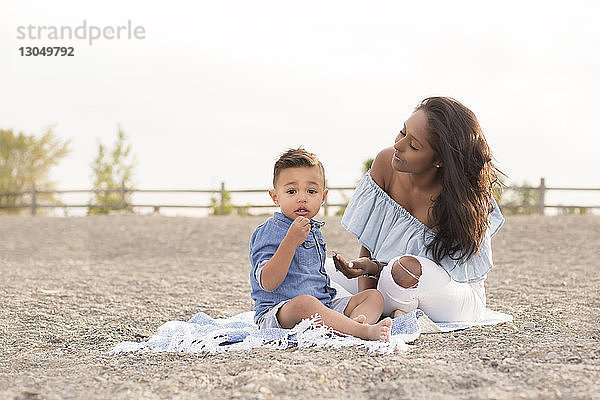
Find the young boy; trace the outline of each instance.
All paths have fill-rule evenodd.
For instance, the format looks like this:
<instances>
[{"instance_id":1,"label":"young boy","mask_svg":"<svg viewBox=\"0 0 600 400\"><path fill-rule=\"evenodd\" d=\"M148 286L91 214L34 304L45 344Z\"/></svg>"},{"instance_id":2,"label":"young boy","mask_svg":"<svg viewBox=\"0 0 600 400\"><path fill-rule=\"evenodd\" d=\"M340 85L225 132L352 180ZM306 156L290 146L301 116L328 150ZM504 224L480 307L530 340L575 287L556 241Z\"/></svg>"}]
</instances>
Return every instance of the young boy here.
<instances>
[{"instance_id":1,"label":"young boy","mask_svg":"<svg viewBox=\"0 0 600 400\"><path fill-rule=\"evenodd\" d=\"M326 253L325 244L320 228L324 223L312 219L318 212L327 195L323 166L314 154L300 148L287 150L274 165L273 189L268 193L282 212L277 212L254 231L250 240L250 261L252 266L250 276L252 289L251 296L255 303L255 321L260 329L277 327L292 328L302 320L318 314L324 324L340 332L369 340L389 341L391 322L389 317L377 323L383 309L383 297L376 289L370 289L348 297L336 297L336 290L332 288L324 267Z\"/></svg>"}]
</instances>

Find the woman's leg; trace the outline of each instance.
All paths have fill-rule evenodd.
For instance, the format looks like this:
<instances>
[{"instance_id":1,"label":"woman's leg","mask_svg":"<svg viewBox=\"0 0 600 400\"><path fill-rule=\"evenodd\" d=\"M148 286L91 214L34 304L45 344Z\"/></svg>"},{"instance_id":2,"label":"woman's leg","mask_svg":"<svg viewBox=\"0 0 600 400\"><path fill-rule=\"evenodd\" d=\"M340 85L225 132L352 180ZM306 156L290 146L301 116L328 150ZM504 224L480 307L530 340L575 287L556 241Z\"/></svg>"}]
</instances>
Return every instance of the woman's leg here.
<instances>
[{"instance_id":1,"label":"woman's leg","mask_svg":"<svg viewBox=\"0 0 600 400\"><path fill-rule=\"evenodd\" d=\"M365 316L365 322L369 324L377 323L383 311L384 301L380 292L375 289L367 289L351 297L344 311L344 314L349 317L358 322L363 319L356 320L361 315Z\"/></svg>"},{"instance_id":2,"label":"woman's leg","mask_svg":"<svg viewBox=\"0 0 600 400\"><path fill-rule=\"evenodd\" d=\"M444 322L475 321L479 320L485 308L485 297L482 284L459 283L452 280L445 270L431 260L416 256L408 256L408 259L397 258L392 260L382 272L377 286L385 300L384 315L389 315L396 310L408 312L420 307L434 322Z\"/></svg>"},{"instance_id":3,"label":"woman's leg","mask_svg":"<svg viewBox=\"0 0 600 400\"><path fill-rule=\"evenodd\" d=\"M384 308L383 315L391 315L394 311L398 310L402 312L409 312L415 310L419 304L416 294L416 288L410 288L410 284L406 284L406 288L398 285L392 275L392 267L399 257L398 257L391 260L382 270L379 277L377 289L382 293L384 300Z\"/></svg>"}]
</instances>

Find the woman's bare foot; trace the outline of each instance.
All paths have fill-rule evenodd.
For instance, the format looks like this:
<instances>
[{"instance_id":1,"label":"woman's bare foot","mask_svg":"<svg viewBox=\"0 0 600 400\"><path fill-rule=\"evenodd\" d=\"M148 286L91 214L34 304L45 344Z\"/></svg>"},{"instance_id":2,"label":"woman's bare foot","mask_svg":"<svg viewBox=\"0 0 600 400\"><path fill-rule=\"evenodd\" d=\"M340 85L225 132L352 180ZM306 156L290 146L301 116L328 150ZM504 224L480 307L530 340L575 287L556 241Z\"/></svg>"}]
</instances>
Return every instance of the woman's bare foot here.
<instances>
[{"instance_id":1,"label":"woman's bare foot","mask_svg":"<svg viewBox=\"0 0 600 400\"><path fill-rule=\"evenodd\" d=\"M390 335L392 322L391 318L387 317L378 323L374 325L367 325L368 329L367 332L366 339L371 340L377 340L385 342L390 342Z\"/></svg>"},{"instance_id":2,"label":"woman's bare foot","mask_svg":"<svg viewBox=\"0 0 600 400\"><path fill-rule=\"evenodd\" d=\"M406 314L406 313L400 310L397 310L393 311L393 312L391 316L392 318L396 318L401 316L405 314Z\"/></svg>"},{"instance_id":3,"label":"woman's bare foot","mask_svg":"<svg viewBox=\"0 0 600 400\"><path fill-rule=\"evenodd\" d=\"M365 323L367 319L365 315L363 314L361 314L353 318L352 319L352 320L361 324L363 324Z\"/></svg>"}]
</instances>

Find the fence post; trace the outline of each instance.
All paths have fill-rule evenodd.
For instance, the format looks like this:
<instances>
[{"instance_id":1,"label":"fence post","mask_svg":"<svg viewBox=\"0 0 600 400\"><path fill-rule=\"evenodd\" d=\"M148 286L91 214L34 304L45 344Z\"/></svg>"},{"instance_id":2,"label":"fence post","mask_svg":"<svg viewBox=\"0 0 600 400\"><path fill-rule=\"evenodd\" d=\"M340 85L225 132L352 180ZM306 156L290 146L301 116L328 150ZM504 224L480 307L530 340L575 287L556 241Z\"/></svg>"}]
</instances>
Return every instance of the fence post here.
<instances>
[{"instance_id":1,"label":"fence post","mask_svg":"<svg viewBox=\"0 0 600 400\"><path fill-rule=\"evenodd\" d=\"M326 197L323 203L324 216L327 217L328 215L328 202L327 197ZM327 188L327 183L325 180L325 188Z\"/></svg>"},{"instance_id":2,"label":"fence post","mask_svg":"<svg viewBox=\"0 0 600 400\"><path fill-rule=\"evenodd\" d=\"M35 185L35 183L32 183L31 194L31 214L32 216L36 216L37 202L37 193Z\"/></svg>"},{"instance_id":3,"label":"fence post","mask_svg":"<svg viewBox=\"0 0 600 400\"><path fill-rule=\"evenodd\" d=\"M125 195L125 184L124 180L122 180L120 190L120 205L121 209L125 209L126 208Z\"/></svg>"},{"instance_id":4,"label":"fence post","mask_svg":"<svg viewBox=\"0 0 600 400\"><path fill-rule=\"evenodd\" d=\"M540 182L538 190L538 212L540 215L544 215L545 205L545 195L546 189L545 182L545 178L541 177L543 178L540 178Z\"/></svg>"},{"instance_id":5,"label":"fence post","mask_svg":"<svg viewBox=\"0 0 600 400\"><path fill-rule=\"evenodd\" d=\"M220 201L220 215L224 215L225 213L225 200L226 202L225 195L225 183L223 182L221 182L220 195L221 200Z\"/></svg>"}]
</instances>

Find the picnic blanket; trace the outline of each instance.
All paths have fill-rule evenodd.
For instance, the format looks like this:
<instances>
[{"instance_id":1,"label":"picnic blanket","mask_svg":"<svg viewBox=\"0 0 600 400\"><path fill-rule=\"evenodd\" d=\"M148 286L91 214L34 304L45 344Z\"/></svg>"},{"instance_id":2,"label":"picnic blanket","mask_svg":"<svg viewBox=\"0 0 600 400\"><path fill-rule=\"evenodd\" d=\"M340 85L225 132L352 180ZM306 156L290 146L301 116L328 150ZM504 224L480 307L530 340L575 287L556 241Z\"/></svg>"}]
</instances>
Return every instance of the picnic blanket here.
<instances>
[{"instance_id":1,"label":"picnic blanket","mask_svg":"<svg viewBox=\"0 0 600 400\"><path fill-rule=\"evenodd\" d=\"M391 354L397 351L403 351L409 348L409 343L415 340L423 333L438 333L458 330L480 325L491 325L511 321L513 316L487 309L482 319L475 323L434 323L420 310L413 311L393 319L390 342L369 341L342 334L318 323L318 318L305 319L292 329L271 329L259 330L253 321L254 312L250 311L227 318L214 319L201 311L187 321L169 321L159 327L157 333L144 342L123 342L114 347L108 354L116 354L130 352L157 352L214 353L258 348L287 349L296 346L301 349L312 348L339 348L353 346L366 349L369 353L380 354Z\"/></svg>"}]
</instances>

